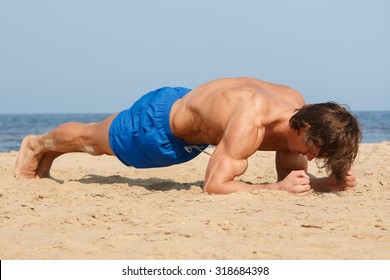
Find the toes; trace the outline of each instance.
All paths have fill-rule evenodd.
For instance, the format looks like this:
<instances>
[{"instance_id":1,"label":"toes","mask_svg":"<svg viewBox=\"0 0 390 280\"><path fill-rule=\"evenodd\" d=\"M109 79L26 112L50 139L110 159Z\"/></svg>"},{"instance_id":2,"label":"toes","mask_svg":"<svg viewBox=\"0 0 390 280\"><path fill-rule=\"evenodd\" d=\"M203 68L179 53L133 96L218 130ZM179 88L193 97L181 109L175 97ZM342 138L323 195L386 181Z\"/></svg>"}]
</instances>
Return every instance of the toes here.
<instances>
[{"instance_id":1,"label":"toes","mask_svg":"<svg viewBox=\"0 0 390 280\"><path fill-rule=\"evenodd\" d=\"M36 172L40 159L42 155L38 153L34 148L34 141L36 141L37 136L28 136L23 139L18 156L16 161L15 168L15 179L31 179L35 178Z\"/></svg>"}]
</instances>

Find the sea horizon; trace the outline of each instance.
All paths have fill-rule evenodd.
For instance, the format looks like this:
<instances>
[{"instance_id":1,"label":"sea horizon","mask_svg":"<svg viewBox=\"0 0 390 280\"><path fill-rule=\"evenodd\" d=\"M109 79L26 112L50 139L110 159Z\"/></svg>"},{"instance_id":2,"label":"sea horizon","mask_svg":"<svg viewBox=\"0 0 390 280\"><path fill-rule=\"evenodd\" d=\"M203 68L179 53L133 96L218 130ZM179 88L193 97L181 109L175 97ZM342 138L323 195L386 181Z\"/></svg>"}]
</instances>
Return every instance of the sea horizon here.
<instances>
[{"instance_id":1,"label":"sea horizon","mask_svg":"<svg viewBox=\"0 0 390 280\"><path fill-rule=\"evenodd\" d=\"M68 122L82 122L84 123L101 121L114 113L92 113L87 113L5 113L0 113L0 152L4 152L15 151L19 149L20 143L24 136L31 134L43 134L63 123ZM360 123L363 134L362 143L377 143L390 141L390 110L363 110L351 112L356 115Z\"/></svg>"}]
</instances>

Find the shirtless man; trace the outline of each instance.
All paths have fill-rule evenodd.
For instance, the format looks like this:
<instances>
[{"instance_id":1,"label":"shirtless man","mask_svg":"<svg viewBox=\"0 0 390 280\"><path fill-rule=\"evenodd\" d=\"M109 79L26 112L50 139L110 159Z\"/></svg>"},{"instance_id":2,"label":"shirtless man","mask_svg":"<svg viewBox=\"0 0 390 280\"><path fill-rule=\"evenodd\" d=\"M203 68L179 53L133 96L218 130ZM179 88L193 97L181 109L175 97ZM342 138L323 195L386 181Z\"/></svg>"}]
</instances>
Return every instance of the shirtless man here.
<instances>
[{"instance_id":1,"label":"shirtless man","mask_svg":"<svg viewBox=\"0 0 390 280\"><path fill-rule=\"evenodd\" d=\"M210 144L216 147L209 161L205 176L204 189L205 193L222 194L259 189L285 190L297 194L306 194L312 189L319 191L338 191L356 187L356 178L350 171L358 150L361 134L357 120L343 107L333 102L310 105L306 105L300 93L286 86L274 84L250 78L223 78L204 84L193 90L182 88L164 88L150 92L137 101L131 108L108 118L100 123L66 123L44 135L24 137L15 166L15 178L40 178L49 177L50 168L55 158L65 153L74 152L84 152L94 155L114 155L126 165L141 168L163 167L188 161L195 157ZM246 171L249 157L257 151L276 151L276 168L278 179L277 183L254 185L234 179ZM314 158L320 158L330 173L329 177L317 178L307 173L308 161Z\"/></svg>"}]
</instances>

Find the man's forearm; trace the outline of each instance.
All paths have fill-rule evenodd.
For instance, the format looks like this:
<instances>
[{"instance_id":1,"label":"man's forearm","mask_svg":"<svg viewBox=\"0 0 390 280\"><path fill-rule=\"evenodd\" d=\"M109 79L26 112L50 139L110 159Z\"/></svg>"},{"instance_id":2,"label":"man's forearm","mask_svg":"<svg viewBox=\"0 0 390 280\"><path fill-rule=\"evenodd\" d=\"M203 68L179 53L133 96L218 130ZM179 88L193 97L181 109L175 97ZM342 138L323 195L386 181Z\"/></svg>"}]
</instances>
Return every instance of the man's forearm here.
<instances>
[{"instance_id":1,"label":"man's forearm","mask_svg":"<svg viewBox=\"0 0 390 280\"><path fill-rule=\"evenodd\" d=\"M309 174L310 178L310 185L312 189L318 192L333 192L342 191L346 188L341 183L337 182L334 178L330 177L324 177L318 178L313 175Z\"/></svg>"},{"instance_id":2,"label":"man's forearm","mask_svg":"<svg viewBox=\"0 0 390 280\"><path fill-rule=\"evenodd\" d=\"M310 185L312 189L318 192L327 192L331 191L328 183L328 179L327 177L319 178L316 177L310 174L309 173L310 179Z\"/></svg>"},{"instance_id":3,"label":"man's forearm","mask_svg":"<svg viewBox=\"0 0 390 280\"><path fill-rule=\"evenodd\" d=\"M240 181L229 181L231 182L226 182L221 184L215 185L210 185L212 184L206 185L204 187L204 192L208 193L209 194L228 194L236 192L245 191L259 190L263 189L276 190L280 190L281 188L281 182L266 184L250 184Z\"/></svg>"}]
</instances>

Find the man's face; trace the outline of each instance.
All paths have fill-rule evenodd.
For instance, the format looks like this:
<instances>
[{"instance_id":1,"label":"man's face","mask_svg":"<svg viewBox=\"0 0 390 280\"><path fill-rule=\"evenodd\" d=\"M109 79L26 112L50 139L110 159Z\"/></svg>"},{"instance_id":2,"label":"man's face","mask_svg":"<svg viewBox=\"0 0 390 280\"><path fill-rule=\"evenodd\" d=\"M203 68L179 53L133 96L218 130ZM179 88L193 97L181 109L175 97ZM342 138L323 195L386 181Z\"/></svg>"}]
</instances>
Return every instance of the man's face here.
<instances>
[{"instance_id":1,"label":"man's face","mask_svg":"<svg viewBox=\"0 0 390 280\"><path fill-rule=\"evenodd\" d=\"M308 144L304 139L304 131L302 131L298 134L296 131L292 130L289 131L288 140L288 147L291 152L294 152L303 156L307 156L305 157L310 161L315 158L316 158L319 149L313 145Z\"/></svg>"}]
</instances>

